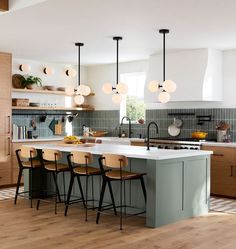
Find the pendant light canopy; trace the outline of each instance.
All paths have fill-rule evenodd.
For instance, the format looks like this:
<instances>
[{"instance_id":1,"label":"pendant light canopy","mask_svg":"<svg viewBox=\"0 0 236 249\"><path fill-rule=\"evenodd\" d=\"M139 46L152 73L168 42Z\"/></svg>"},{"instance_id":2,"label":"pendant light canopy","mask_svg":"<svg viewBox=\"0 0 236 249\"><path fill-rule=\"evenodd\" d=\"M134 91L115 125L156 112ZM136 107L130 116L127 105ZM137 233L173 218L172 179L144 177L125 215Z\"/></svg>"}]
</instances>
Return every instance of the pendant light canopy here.
<instances>
[{"instance_id":1,"label":"pendant light canopy","mask_svg":"<svg viewBox=\"0 0 236 249\"><path fill-rule=\"evenodd\" d=\"M75 94L77 95L74 98L75 103L78 105L80 105L84 103L84 96L88 96L91 92L91 90L89 86L81 84L80 79L80 47L84 46L84 44L79 42L74 45L78 47L78 85L76 90L75 91L73 86L68 86L66 89L66 93L71 96Z\"/></svg>"},{"instance_id":2,"label":"pendant light canopy","mask_svg":"<svg viewBox=\"0 0 236 249\"><path fill-rule=\"evenodd\" d=\"M148 85L148 90L151 92L157 92L160 88L161 92L159 94L158 98L161 103L167 103L170 99L170 93L174 92L176 89L176 84L171 80L166 80L165 77L165 35L169 33L169 30L167 29L161 29L160 28L159 33L163 35L163 83L161 84L154 80L150 81Z\"/></svg>"},{"instance_id":3,"label":"pendant light canopy","mask_svg":"<svg viewBox=\"0 0 236 249\"><path fill-rule=\"evenodd\" d=\"M122 94L126 94L128 92L128 88L126 84L122 83L119 83L119 41L122 40L122 37L118 37L116 36L112 39L115 40L117 44L117 52L116 69L116 85L114 88L111 83L105 83L102 88L103 92L106 94L111 94L114 90L115 92L112 97L112 101L117 104L121 103L122 99Z\"/></svg>"}]
</instances>

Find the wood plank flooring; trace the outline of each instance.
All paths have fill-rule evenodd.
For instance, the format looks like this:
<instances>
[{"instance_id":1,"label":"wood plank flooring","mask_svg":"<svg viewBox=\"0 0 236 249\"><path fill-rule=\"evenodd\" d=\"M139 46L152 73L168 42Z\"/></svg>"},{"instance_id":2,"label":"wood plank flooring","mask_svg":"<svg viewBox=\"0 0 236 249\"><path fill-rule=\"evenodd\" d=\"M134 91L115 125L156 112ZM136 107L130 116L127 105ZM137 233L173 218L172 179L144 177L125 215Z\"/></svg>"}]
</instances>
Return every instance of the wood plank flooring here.
<instances>
[{"instance_id":1,"label":"wood plank flooring","mask_svg":"<svg viewBox=\"0 0 236 249\"><path fill-rule=\"evenodd\" d=\"M208 216L190 219L155 229L145 228L145 218L133 217L125 220L124 231L119 231L119 219L116 217L102 215L100 225L95 225L95 211L89 211L89 222L84 222L84 209L79 205L70 206L67 218L63 216L64 206L59 206L58 214L54 215L54 204L43 203L38 211L34 208L31 209L27 200L19 198L17 206L13 205L13 200L0 201L0 249L53 249L76 249L107 248L116 249L120 248L151 249L193 249L236 249L236 215L223 213L210 213Z\"/></svg>"}]
</instances>

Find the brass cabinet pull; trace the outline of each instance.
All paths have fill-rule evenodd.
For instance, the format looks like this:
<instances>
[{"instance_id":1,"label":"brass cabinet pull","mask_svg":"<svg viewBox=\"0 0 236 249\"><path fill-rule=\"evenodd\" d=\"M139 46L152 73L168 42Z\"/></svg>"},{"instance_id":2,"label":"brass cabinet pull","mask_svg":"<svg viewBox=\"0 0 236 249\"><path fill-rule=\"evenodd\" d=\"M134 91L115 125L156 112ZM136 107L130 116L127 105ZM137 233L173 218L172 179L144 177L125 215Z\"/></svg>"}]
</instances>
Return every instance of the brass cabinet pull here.
<instances>
[{"instance_id":1,"label":"brass cabinet pull","mask_svg":"<svg viewBox=\"0 0 236 249\"><path fill-rule=\"evenodd\" d=\"M233 167L235 166L231 165L230 168L231 168L231 172L230 176L233 176Z\"/></svg>"},{"instance_id":2,"label":"brass cabinet pull","mask_svg":"<svg viewBox=\"0 0 236 249\"><path fill-rule=\"evenodd\" d=\"M213 152L213 156L217 156L222 157L224 156L224 154L214 153Z\"/></svg>"},{"instance_id":3,"label":"brass cabinet pull","mask_svg":"<svg viewBox=\"0 0 236 249\"><path fill-rule=\"evenodd\" d=\"M9 116L7 116L8 120L8 132L6 133L10 134L11 128L10 129L11 123L11 117Z\"/></svg>"},{"instance_id":4,"label":"brass cabinet pull","mask_svg":"<svg viewBox=\"0 0 236 249\"><path fill-rule=\"evenodd\" d=\"M8 139L8 154L6 155L10 155L11 154L10 151L11 153L10 149L11 150L10 146L11 148L10 143L10 137L6 138Z\"/></svg>"}]
</instances>

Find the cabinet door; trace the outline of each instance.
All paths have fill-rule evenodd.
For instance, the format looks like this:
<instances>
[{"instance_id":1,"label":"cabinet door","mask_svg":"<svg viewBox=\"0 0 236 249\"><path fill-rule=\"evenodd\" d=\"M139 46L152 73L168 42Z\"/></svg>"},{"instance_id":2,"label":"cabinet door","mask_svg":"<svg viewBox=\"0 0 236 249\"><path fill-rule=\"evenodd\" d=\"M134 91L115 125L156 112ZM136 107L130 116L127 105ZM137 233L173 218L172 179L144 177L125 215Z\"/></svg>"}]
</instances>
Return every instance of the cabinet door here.
<instances>
[{"instance_id":1,"label":"cabinet door","mask_svg":"<svg viewBox=\"0 0 236 249\"><path fill-rule=\"evenodd\" d=\"M11 148L10 137L8 136L0 136L0 185L7 185L11 184L11 155L10 157Z\"/></svg>"},{"instance_id":2,"label":"cabinet door","mask_svg":"<svg viewBox=\"0 0 236 249\"><path fill-rule=\"evenodd\" d=\"M9 157L8 160L4 162L0 162L0 186L7 185L11 184L12 183L11 180L11 161Z\"/></svg>"},{"instance_id":3,"label":"cabinet door","mask_svg":"<svg viewBox=\"0 0 236 249\"><path fill-rule=\"evenodd\" d=\"M211 165L211 193L214 194L229 196L233 197L236 196L235 189L235 181L234 170L235 166L231 163L227 162L223 162L217 161L212 160Z\"/></svg>"},{"instance_id":4,"label":"cabinet door","mask_svg":"<svg viewBox=\"0 0 236 249\"><path fill-rule=\"evenodd\" d=\"M0 135L6 135L10 136L11 132L11 104L10 100L0 100Z\"/></svg>"},{"instance_id":5,"label":"cabinet door","mask_svg":"<svg viewBox=\"0 0 236 249\"><path fill-rule=\"evenodd\" d=\"M8 136L0 136L0 160L1 162L4 158L9 157L10 159L11 151L11 144L10 137Z\"/></svg>"},{"instance_id":6,"label":"cabinet door","mask_svg":"<svg viewBox=\"0 0 236 249\"><path fill-rule=\"evenodd\" d=\"M0 53L0 87L1 89L0 94L0 98L3 99L11 99L11 95L12 77L12 71L11 73L12 67L12 59L11 54L4 53Z\"/></svg>"}]
</instances>

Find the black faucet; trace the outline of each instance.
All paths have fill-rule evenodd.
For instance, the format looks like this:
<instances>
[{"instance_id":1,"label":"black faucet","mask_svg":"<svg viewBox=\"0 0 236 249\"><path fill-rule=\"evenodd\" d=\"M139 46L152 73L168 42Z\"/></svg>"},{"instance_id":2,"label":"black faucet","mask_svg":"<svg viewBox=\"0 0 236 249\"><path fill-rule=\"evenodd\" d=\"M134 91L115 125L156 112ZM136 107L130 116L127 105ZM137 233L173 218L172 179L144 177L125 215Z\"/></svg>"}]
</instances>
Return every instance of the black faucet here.
<instances>
[{"instance_id":1,"label":"black faucet","mask_svg":"<svg viewBox=\"0 0 236 249\"><path fill-rule=\"evenodd\" d=\"M129 123L129 132L128 137L131 138L131 132L132 134L131 129L131 119L129 117L125 116L123 117L122 117L121 121L121 125L120 126L124 125L123 124L123 121L126 117L126 121L127 119Z\"/></svg>"},{"instance_id":2,"label":"black faucet","mask_svg":"<svg viewBox=\"0 0 236 249\"><path fill-rule=\"evenodd\" d=\"M150 150L150 133L149 135L150 131L150 127L152 124L156 126L156 132L158 135L158 126L156 122L153 121L149 123L147 127L147 150Z\"/></svg>"}]
</instances>

